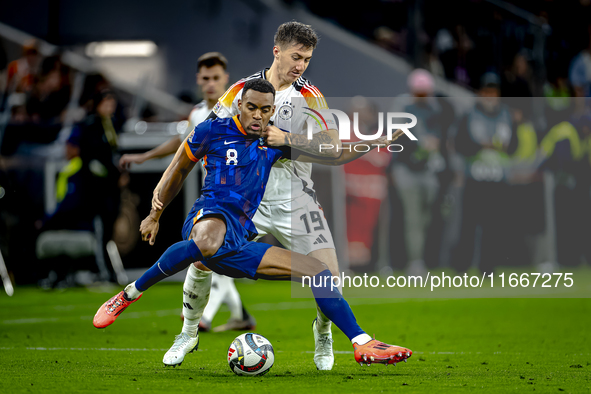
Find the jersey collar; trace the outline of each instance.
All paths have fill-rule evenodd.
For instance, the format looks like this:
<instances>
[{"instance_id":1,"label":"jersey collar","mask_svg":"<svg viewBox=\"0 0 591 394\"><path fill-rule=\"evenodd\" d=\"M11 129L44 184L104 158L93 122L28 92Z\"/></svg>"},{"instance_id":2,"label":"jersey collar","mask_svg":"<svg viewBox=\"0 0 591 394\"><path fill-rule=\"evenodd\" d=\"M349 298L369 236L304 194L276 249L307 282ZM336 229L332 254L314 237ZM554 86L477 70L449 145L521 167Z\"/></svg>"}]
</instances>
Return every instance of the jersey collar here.
<instances>
[{"instance_id":1,"label":"jersey collar","mask_svg":"<svg viewBox=\"0 0 591 394\"><path fill-rule=\"evenodd\" d=\"M245 135L247 135L247 134L244 129L240 122L238 114L232 118L240 132Z\"/></svg>"},{"instance_id":2,"label":"jersey collar","mask_svg":"<svg viewBox=\"0 0 591 394\"><path fill-rule=\"evenodd\" d=\"M297 88L298 84L303 84L302 78L304 78L301 76L297 79L291 84L292 86ZM265 68L261 71L261 78L265 80L267 80L266 76L266 72L271 68L269 67Z\"/></svg>"}]
</instances>

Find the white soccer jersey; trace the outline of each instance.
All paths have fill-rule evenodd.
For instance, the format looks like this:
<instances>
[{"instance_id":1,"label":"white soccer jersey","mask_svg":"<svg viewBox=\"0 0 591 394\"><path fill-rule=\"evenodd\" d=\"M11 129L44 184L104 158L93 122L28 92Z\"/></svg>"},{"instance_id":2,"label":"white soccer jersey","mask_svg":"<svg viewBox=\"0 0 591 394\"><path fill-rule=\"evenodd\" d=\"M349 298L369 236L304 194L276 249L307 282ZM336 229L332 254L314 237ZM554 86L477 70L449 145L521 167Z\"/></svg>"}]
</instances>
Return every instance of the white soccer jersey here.
<instances>
[{"instance_id":1,"label":"white soccer jersey","mask_svg":"<svg viewBox=\"0 0 591 394\"><path fill-rule=\"evenodd\" d=\"M208 108L207 102L208 101L204 100L194 106L189 116L189 127L187 130L187 134L195 128L199 124L205 120L211 112L211 108Z\"/></svg>"},{"instance_id":2,"label":"white soccer jersey","mask_svg":"<svg viewBox=\"0 0 591 394\"><path fill-rule=\"evenodd\" d=\"M303 104L313 109L326 109L327 106L323 96L318 89L301 76L288 88L281 91L276 91L275 101L276 111L271 119L277 128L296 134L302 134L307 132L306 120L307 116L303 108L296 107ZM314 195L314 191L311 176L312 167L311 163L303 163L284 159L278 161L272 168L266 190L263 199L263 203L270 202L277 204L295 199L304 194ZM231 117L239 113L238 102L242 95L242 90L246 81L257 78L265 79L266 69L246 78L240 80L230 87L214 107L214 111L217 116L222 118ZM314 126L313 132L321 131L319 127ZM306 100L293 100L299 97Z\"/></svg>"}]
</instances>

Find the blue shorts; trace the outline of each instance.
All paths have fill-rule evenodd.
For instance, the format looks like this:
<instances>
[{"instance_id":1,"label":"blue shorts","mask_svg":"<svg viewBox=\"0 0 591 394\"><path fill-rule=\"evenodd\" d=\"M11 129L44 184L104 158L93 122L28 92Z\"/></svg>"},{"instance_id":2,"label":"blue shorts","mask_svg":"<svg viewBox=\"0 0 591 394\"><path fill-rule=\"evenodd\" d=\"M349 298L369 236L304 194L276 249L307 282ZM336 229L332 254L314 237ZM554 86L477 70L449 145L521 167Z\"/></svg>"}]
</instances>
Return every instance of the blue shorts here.
<instances>
[{"instance_id":1,"label":"blue shorts","mask_svg":"<svg viewBox=\"0 0 591 394\"><path fill-rule=\"evenodd\" d=\"M202 262L206 267L219 274L234 278L247 278L256 280L256 272L265 253L272 246L267 244L248 241L253 235L243 227L235 217L224 210L219 208L205 208L197 201L189 213L183 226L182 235L184 240L188 240L190 236L194 224L202 218L210 216L222 216L226 225L226 232L223 244L219 248L215 255L206 259Z\"/></svg>"}]
</instances>

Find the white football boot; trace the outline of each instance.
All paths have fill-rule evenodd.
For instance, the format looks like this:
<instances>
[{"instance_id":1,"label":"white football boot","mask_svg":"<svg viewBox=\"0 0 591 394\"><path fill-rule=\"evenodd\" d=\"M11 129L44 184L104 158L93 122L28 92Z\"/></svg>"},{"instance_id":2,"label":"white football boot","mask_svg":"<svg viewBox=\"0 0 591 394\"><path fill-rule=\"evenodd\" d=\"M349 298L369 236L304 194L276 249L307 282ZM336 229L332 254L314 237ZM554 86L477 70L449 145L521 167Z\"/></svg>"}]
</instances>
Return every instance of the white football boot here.
<instances>
[{"instance_id":1,"label":"white football boot","mask_svg":"<svg viewBox=\"0 0 591 394\"><path fill-rule=\"evenodd\" d=\"M174 366L172 367L180 366L182 363L186 354L191 353L197 349L199 344L199 336L194 338L183 332L175 337L173 345L167 352L164 356L163 363L167 366Z\"/></svg>"},{"instance_id":2,"label":"white football boot","mask_svg":"<svg viewBox=\"0 0 591 394\"><path fill-rule=\"evenodd\" d=\"M315 344L314 362L318 370L331 370L334 364L334 356L332 347L333 341L331 332L321 334L317 331L316 318L313 322L313 329Z\"/></svg>"}]
</instances>

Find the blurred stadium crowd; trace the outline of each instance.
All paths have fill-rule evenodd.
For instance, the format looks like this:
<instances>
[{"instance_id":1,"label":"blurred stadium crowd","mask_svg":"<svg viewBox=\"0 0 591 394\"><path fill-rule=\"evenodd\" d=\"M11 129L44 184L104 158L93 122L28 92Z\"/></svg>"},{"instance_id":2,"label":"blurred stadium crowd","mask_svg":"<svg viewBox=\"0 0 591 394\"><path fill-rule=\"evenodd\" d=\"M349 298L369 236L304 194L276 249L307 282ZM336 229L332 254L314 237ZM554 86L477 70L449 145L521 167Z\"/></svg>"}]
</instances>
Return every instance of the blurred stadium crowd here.
<instances>
[{"instance_id":1,"label":"blurred stadium crowd","mask_svg":"<svg viewBox=\"0 0 591 394\"><path fill-rule=\"evenodd\" d=\"M468 11L475 6L472 20L459 19L445 2L425 0L412 3L405 1L377 1L364 7L363 15L340 12L328 2L299 2L319 16L330 20L407 59L416 67L408 77L408 92L394 92L387 109L413 113L419 121L413 130L419 141L404 141L402 153L373 152L344 167L346 200L347 231L349 268L356 271L404 269L418 275L431 268L450 266L461 271L474 266L486 271L498 266L538 264L550 272L559 265L574 266L591 261L591 90L591 1L581 0L559 5L556 1L536 2L525 19L486 2L459 0ZM63 63L59 54L44 58L34 40L24 45L21 59L7 59L0 47L1 90L0 121L0 249L18 283L33 283L46 277L52 269L62 280L70 265L64 263L64 255L48 252L39 246L39 238L48 231L100 231L99 248L104 250L117 231L135 232L137 221L119 220L129 175L117 166L121 152L118 141L130 112L129 97L113 88L107 79L99 74L87 74L79 92L74 95L74 71ZM64 167L55 172L56 211L46 214L43 164L56 148L64 157ZM375 131L381 103L355 96L348 110L360 113L360 122L367 133ZM471 89L478 99L444 97L435 87L437 76ZM136 117L151 122L158 116L146 106ZM93 258L95 254L73 249L67 258ZM64 233L61 243L71 242L74 233Z\"/></svg>"}]
</instances>

